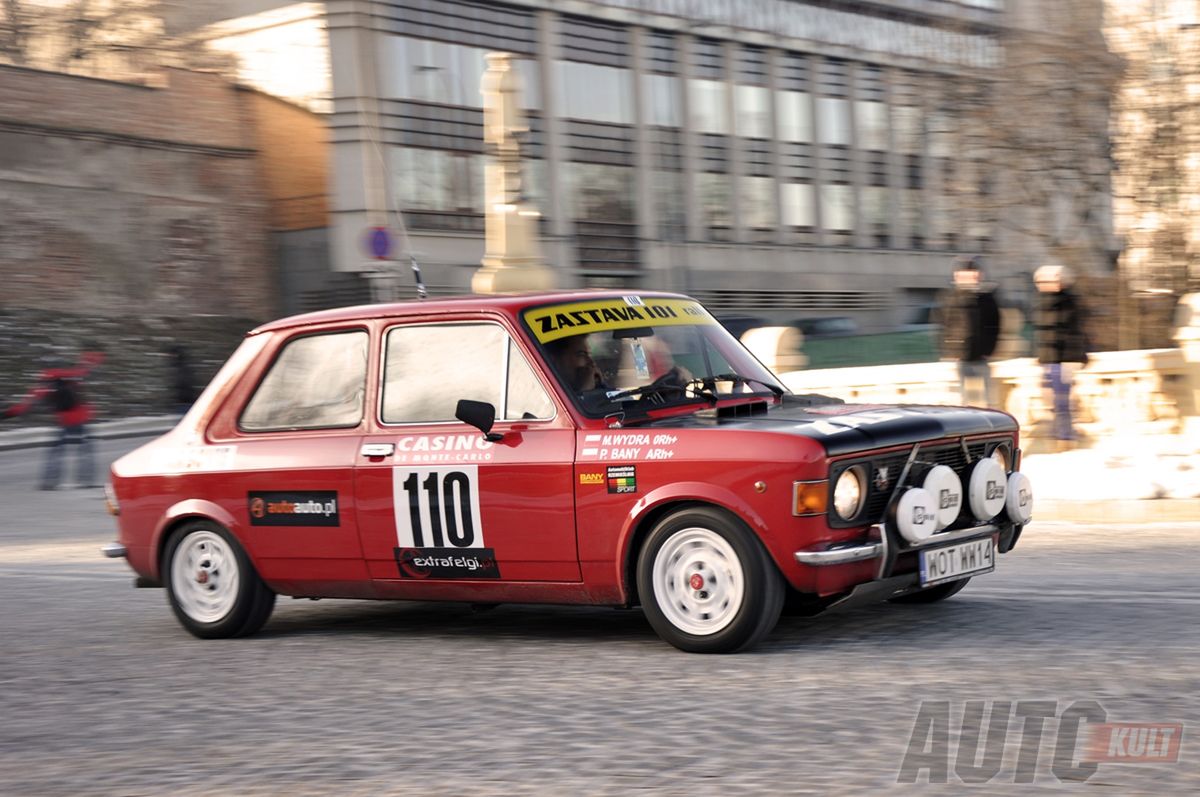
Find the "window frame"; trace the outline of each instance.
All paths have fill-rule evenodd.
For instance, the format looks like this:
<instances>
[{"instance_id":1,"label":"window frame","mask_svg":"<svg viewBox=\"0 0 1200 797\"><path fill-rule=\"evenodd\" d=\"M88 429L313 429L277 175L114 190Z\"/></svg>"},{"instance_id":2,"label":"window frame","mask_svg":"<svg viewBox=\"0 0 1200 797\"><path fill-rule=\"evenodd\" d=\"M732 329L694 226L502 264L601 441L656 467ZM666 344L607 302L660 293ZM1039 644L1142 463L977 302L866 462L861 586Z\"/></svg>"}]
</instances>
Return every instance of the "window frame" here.
<instances>
[{"instance_id":1,"label":"window frame","mask_svg":"<svg viewBox=\"0 0 1200 797\"><path fill-rule=\"evenodd\" d=\"M371 330L366 325L356 324L351 326L312 330L306 330L283 338L271 353L269 361L262 369L252 389L240 404L232 429L239 435L255 436L264 434L301 433L320 431L357 429L362 427L368 416L366 405L370 400L369 388L370 384L372 343ZM248 429L243 424L243 418L248 408L279 361L284 351L295 342L313 337L352 333L359 332L366 335L366 357L363 376L363 408L357 421L352 424L344 424L300 427L294 426L286 426L258 429Z\"/></svg>"},{"instance_id":2,"label":"window frame","mask_svg":"<svg viewBox=\"0 0 1200 797\"><path fill-rule=\"evenodd\" d=\"M554 413L548 418L524 419L506 419L502 417L507 408L508 381L510 372L511 360L506 358L502 379L505 407L496 407L497 415L495 424L551 424L558 419L561 409L554 390L546 381L546 376L530 357L519 341L517 335L503 323L491 318L460 318L449 320L427 320L385 324L380 331L375 409L375 421L379 429L457 425L462 426L463 422L457 419L437 421L386 421L383 416L385 389L386 390L388 338L393 330L424 327L475 326L488 325L498 327L508 340L510 352L515 348L523 358L547 397Z\"/></svg>"}]
</instances>

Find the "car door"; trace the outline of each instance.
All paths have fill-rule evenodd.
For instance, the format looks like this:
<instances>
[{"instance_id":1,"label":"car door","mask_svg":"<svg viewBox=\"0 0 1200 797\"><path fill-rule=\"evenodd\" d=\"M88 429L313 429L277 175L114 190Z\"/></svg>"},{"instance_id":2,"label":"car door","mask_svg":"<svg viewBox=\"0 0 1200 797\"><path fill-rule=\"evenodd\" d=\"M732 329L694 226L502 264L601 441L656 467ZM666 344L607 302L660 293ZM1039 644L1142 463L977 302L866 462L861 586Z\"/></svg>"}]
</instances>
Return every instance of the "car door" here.
<instances>
[{"instance_id":1,"label":"car door","mask_svg":"<svg viewBox=\"0 0 1200 797\"><path fill-rule=\"evenodd\" d=\"M372 578L407 589L397 582L576 582L581 579L576 545L572 469L574 454L574 425L552 398L547 386L509 330L496 320L466 320L396 324L383 331L375 428L363 439L355 475L363 549ZM495 441L487 440L481 431L454 418L460 398L486 402L496 407Z\"/></svg>"},{"instance_id":2,"label":"car door","mask_svg":"<svg viewBox=\"0 0 1200 797\"><path fill-rule=\"evenodd\" d=\"M210 426L208 445L197 456L222 457L221 473L214 473L205 491L226 508L236 523L235 530L263 575L282 589L303 593L315 585L355 582L368 586L354 507L354 466L366 417L367 372L370 334L365 327L279 333L279 340L266 347L260 357L261 365L252 365Z\"/></svg>"}]
</instances>

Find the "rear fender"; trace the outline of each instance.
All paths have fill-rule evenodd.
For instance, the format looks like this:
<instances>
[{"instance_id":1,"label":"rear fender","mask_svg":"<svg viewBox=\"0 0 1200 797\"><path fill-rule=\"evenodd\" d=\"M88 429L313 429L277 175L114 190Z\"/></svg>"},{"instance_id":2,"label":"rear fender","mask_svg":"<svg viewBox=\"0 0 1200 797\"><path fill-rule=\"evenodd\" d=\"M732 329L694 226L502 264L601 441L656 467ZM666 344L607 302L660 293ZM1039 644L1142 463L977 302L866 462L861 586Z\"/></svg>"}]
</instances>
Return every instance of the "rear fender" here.
<instances>
[{"instance_id":1,"label":"rear fender","mask_svg":"<svg viewBox=\"0 0 1200 797\"><path fill-rule=\"evenodd\" d=\"M171 506L164 514L153 534L151 548L154 554L150 563L153 577L161 582L161 572L162 554L170 531L181 522L190 519L205 519L213 521L223 526L242 541L236 531L238 524L232 514L218 504L203 499L187 499Z\"/></svg>"}]
</instances>

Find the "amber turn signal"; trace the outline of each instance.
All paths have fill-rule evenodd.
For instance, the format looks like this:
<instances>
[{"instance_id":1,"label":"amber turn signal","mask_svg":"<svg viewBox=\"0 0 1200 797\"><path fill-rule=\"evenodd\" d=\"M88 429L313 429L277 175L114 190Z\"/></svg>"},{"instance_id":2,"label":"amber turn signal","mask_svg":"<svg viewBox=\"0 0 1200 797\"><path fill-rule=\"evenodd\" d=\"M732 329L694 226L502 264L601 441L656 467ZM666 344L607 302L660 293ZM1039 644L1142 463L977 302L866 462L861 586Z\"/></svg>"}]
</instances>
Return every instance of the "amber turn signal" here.
<instances>
[{"instance_id":1,"label":"amber turn signal","mask_svg":"<svg viewBox=\"0 0 1200 797\"><path fill-rule=\"evenodd\" d=\"M793 487L794 498L793 503L793 514L799 516L824 514L827 510L829 488L827 479L819 481L794 482Z\"/></svg>"}]
</instances>

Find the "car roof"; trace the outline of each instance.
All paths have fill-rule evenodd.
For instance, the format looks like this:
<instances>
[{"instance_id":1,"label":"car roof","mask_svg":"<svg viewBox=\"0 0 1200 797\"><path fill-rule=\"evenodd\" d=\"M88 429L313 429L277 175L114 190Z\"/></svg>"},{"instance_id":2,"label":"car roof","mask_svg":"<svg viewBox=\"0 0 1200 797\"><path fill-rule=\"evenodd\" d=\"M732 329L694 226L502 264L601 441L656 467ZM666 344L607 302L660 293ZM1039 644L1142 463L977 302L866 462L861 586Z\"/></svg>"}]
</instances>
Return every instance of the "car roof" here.
<instances>
[{"instance_id":1,"label":"car roof","mask_svg":"<svg viewBox=\"0 0 1200 797\"><path fill-rule=\"evenodd\" d=\"M468 294L432 299L360 305L329 309L286 317L263 324L250 331L248 335L314 325L372 319L457 313L465 311L489 310L502 312L514 317L525 308L550 304L630 296L662 298L691 298L678 294L658 291L597 289L500 294Z\"/></svg>"}]
</instances>

